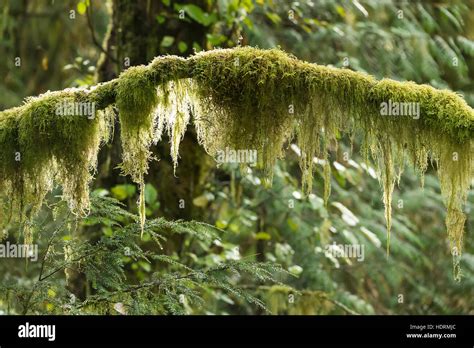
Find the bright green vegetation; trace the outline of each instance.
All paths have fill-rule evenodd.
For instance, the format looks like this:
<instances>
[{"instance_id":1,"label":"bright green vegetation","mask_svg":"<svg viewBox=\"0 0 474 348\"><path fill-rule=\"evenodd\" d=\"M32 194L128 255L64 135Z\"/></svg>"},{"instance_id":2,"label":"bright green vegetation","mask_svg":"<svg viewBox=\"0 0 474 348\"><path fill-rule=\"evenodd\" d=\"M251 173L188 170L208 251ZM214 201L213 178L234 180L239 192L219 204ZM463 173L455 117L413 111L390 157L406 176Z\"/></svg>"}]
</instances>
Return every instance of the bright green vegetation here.
<instances>
[{"instance_id":1,"label":"bright green vegetation","mask_svg":"<svg viewBox=\"0 0 474 348\"><path fill-rule=\"evenodd\" d=\"M349 70L316 65L301 61L277 49L265 50L247 47L203 52L186 59L173 56L158 57L150 65L130 68L114 81L97 86L94 90L68 90L50 93L28 99L23 106L0 113L0 188L12 197L16 207L25 212L27 203L39 208L44 196L57 181L63 188L64 196L73 212L84 215L88 209L88 186L93 174L100 144L107 140L113 117L111 110L98 113L94 119L74 116L56 116L55 109L57 103L67 101L94 101L101 110L115 102L119 112L123 153L122 171L141 186L140 212L142 228L145 222L143 187L151 155L150 146L160 140L163 131L167 130L171 140L171 156L177 166L179 143L192 116L200 142L211 156L228 147L234 149L257 149L258 163L268 181L272 180L272 170L277 159L283 156L286 145L293 137L301 150L300 163L304 192L311 192L314 158L327 159L328 153L345 134L351 137L361 134L363 138L362 152L367 160L372 157L375 162L383 192L388 233L391 226L391 198L393 189L402 172L405 160L409 160L422 177L430 160L436 165L447 210L446 224L452 246L461 251L465 218L463 207L472 176L472 147L474 131L474 112L461 97L452 92L410 82L399 82L386 79L379 81L370 76ZM380 104L389 100L397 102L417 102L420 107L420 116L417 120L411 116L381 116ZM330 191L329 182L330 168L324 169L326 201ZM21 154L20 162L14 157L17 152Z\"/></svg>"}]
</instances>

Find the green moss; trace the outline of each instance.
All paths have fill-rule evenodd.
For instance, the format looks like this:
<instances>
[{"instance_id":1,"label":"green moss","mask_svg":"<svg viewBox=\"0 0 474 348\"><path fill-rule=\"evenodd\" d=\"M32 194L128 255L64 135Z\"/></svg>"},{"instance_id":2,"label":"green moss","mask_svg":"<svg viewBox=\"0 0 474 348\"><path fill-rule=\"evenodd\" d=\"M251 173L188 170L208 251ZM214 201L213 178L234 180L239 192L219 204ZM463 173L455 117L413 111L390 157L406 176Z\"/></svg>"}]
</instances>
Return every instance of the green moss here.
<instances>
[{"instance_id":1,"label":"green moss","mask_svg":"<svg viewBox=\"0 0 474 348\"><path fill-rule=\"evenodd\" d=\"M155 134L155 141L159 141L164 130L166 130L171 144L171 155L175 173L178 164L179 152L179 146L181 141L184 136L187 126L191 119L192 103L190 94L192 90L190 86L192 82L187 78L182 80L173 80L160 86L159 91L161 95L160 101L156 111L158 116L157 124Z\"/></svg>"},{"instance_id":2,"label":"green moss","mask_svg":"<svg viewBox=\"0 0 474 348\"><path fill-rule=\"evenodd\" d=\"M155 109L158 103L158 97L156 87L150 76L150 69L144 66L139 66L130 68L120 75L117 86L116 104L119 110L119 118L121 126L122 156L122 162L121 167L125 175L130 175L133 181L139 184L140 188L140 194L138 203L142 230L145 222L144 209L144 176L147 172L151 154L150 147L154 138Z\"/></svg>"},{"instance_id":3,"label":"green moss","mask_svg":"<svg viewBox=\"0 0 474 348\"><path fill-rule=\"evenodd\" d=\"M190 116L186 99L187 91L182 86L185 82L179 80L187 70L183 68L184 59L173 56L168 57L158 57L148 66L139 66L130 68L120 75L116 88L116 104L119 110L119 118L121 126L121 137L123 153L121 167L125 175L130 175L133 181L139 184L141 189L139 203L140 221L143 227L145 222L144 193L144 177L148 171L148 167L151 156L150 146L160 140L163 128L167 128L172 142L171 153L176 168L178 157L179 143L184 134ZM156 90L159 86L161 94Z\"/></svg>"},{"instance_id":4,"label":"green moss","mask_svg":"<svg viewBox=\"0 0 474 348\"><path fill-rule=\"evenodd\" d=\"M423 128L435 129L440 133L444 133L449 135L460 142L468 141L474 137L474 112L460 96L448 90L438 90L428 85L419 85L413 82L400 82L387 79L383 79L375 84L371 91L371 95L375 103L379 105L381 101L396 100L406 102L416 102L420 103L420 119L416 121Z\"/></svg>"},{"instance_id":5,"label":"green moss","mask_svg":"<svg viewBox=\"0 0 474 348\"><path fill-rule=\"evenodd\" d=\"M447 223L449 236L453 244L460 250L464 220L460 218L469 185L471 152L468 147L474 134L474 111L454 92L436 90L429 86L385 79L379 82L370 76L343 69L330 68L302 62L278 50L264 51L246 47L232 50L220 50L201 53L192 58L194 62L193 79L196 85L196 96L195 121L200 141L211 155L227 147L238 149L257 149L265 173L270 179L275 161L281 155L285 144L294 137L301 151L300 163L303 173L302 185L306 192L311 192L313 173L313 157L326 159L330 143L335 142L345 133L352 137L357 133L362 133L364 141L363 149L375 159L382 188L388 237L387 248L388 253L391 224L391 198L395 183L402 173L405 160L410 159L422 178L426 169L428 156L438 163L438 171L448 211ZM406 103L410 102L419 103L420 109L419 117L405 116L392 117L382 116L380 112L381 103L391 101ZM329 193L328 167L324 166L325 199ZM452 160L453 153L457 153L456 161Z\"/></svg>"},{"instance_id":6,"label":"green moss","mask_svg":"<svg viewBox=\"0 0 474 348\"><path fill-rule=\"evenodd\" d=\"M116 98L116 91L118 80L114 80L107 82L98 84L91 88L91 92L89 97L91 101L96 103L96 106L98 110L104 109L114 103Z\"/></svg>"},{"instance_id":7,"label":"green moss","mask_svg":"<svg viewBox=\"0 0 474 348\"><path fill-rule=\"evenodd\" d=\"M229 148L236 150L257 150L259 164L263 167L265 175L270 178L277 158L283 155L283 146L293 132L293 127L296 120L293 113L305 108L306 94L302 91L308 86L303 72L292 68L293 60L280 50L262 51L248 48L236 50L220 50L202 53L193 57L195 62L193 74L195 85L195 123L200 141L209 153L215 157L217 151Z\"/></svg>"},{"instance_id":8,"label":"green moss","mask_svg":"<svg viewBox=\"0 0 474 348\"><path fill-rule=\"evenodd\" d=\"M284 153L285 146L294 139L301 151L300 161L303 191L311 193L315 158L327 160L323 169L325 202L330 192L329 145L335 145L345 135L351 138L362 135L362 154L368 160L373 157L382 187L388 235L391 227L391 198L395 183L399 181L406 159L412 163L422 179L430 158L436 165L447 210L446 224L452 247L461 252L465 217L463 210L472 175L472 165L474 130L474 112L461 97L452 92L410 82L401 82L385 79L378 81L371 76L351 71L302 62L278 49L266 50L245 47L199 53L187 59L174 56L156 57L150 65L129 68L117 79L86 90L69 90L51 93L27 100L25 105L0 113L0 190L12 195L15 205L22 209L24 201L38 206L55 181L63 186L64 195L73 210L85 214L88 206L88 186L94 170L98 147L108 136L114 115L110 110L99 114L97 119L58 117L54 113L54 104L60 101L94 101L101 110L114 103L118 106L123 152L122 170L143 188L151 154L150 146L159 141L164 130L168 133L171 143L171 155L176 169L179 156L179 145L192 115L199 141L210 155L215 156L219 150L257 150L258 164L263 170L266 182L271 182L274 164ZM403 116L392 117L380 115L381 103L390 101L419 103L419 117ZM139 205L141 214L140 221L144 224L144 199L141 191ZM15 161L14 155L21 152L22 161Z\"/></svg>"},{"instance_id":9,"label":"green moss","mask_svg":"<svg viewBox=\"0 0 474 348\"><path fill-rule=\"evenodd\" d=\"M22 107L18 107L4 112L0 120L0 189L6 196L10 197L10 207L23 205L21 199L22 191L22 178L17 174L20 169L20 162L16 161L18 153L20 149L18 142L18 118L15 116L22 111ZM7 216L12 214L6 214Z\"/></svg>"},{"instance_id":10,"label":"green moss","mask_svg":"<svg viewBox=\"0 0 474 348\"><path fill-rule=\"evenodd\" d=\"M130 68L120 75L117 86L116 97L116 104L119 110L119 118L121 126L121 137L123 153L123 158L122 169L125 175L130 175L135 182L140 182L140 178L147 172L150 153L149 149L154 137L153 129L155 116L153 112L158 102L158 98L156 87L149 78L149 71L144 65Z\"/></svg>"},{"instance_id":11,"label":"green moss","mask_svg":"<svg viewBox=\"0 0 474 348\"><path fill-rule=\"evenodd\" d=\"M60 115L56 113L58 104L74 102L88 102L88 96L86 92L81 90L67 90L60 92L47 93L38 97L28 99L25 105L2 114L0 125L0 137L2 166L0 170L0 183L12 197L13 205L16 209L23 210L25 202L31 204L34 211L38 210L45 196L53 187L54 181L62 185L64 198L68 201L72 211L80 215L86 215L89 207L89 196L88 185L92 178L91 173L95 168L99 146L104 136L104 124L105 120L101 117L89 117L73 115Z\"/></svg>"},{"instance_id":12,"label":"green moss","mask_svg":"<svg viewBox=\"0 0 474 348\"><path fill-rule=\"evenodd\" d=\"M156 112L158 117L155 130L155 142L158 142L161 138L163 131L167 131L171 144L171 155L173 162L175 172L178 161L179 153L179 146L191 117L191 110L192 106L190 93L192 92L191 86L192 82L189 78L192 65L189 60L176 56L156 57L150 65L153 80L159 87L159 103Z\"/></svg>"}]
</instances>

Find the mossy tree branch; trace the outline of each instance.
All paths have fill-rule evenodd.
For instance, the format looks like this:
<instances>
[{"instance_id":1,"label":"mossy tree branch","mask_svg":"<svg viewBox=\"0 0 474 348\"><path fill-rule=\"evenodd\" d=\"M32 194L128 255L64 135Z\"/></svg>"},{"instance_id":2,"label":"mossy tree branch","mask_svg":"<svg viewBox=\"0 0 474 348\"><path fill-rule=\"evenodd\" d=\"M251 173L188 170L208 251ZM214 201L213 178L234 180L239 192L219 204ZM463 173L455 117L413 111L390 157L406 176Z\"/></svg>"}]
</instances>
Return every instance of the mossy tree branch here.
<instances>
[{"instance_id":1,"label":"mossy tree branch","mask_svg":"<svg viewBox=\"0 0 474 348\"><path fill-rule=\"evenodd\" d=\"M265 50L246 47L202 52L186 59L175 56L156 57L148 66L131 67L114 80L84 89L68 89L27 99L24 105L0 113L0 189L12 197L13 205L23 211L26 203L33 204L33 212L38 209L46 193L52 189L54 181L62 185L65 198L75 213L88 214L88 185L95 169L99 145L108 140L114 116L110 106L116 105L119 111L123 152L122 171L142 186L151 155L150 146L160 140L163 131L167 131L171 140L171 155L176 166L180 141L192 116L200 142L211 156L228 147L234 149L257 149L258 163L270 181L275 160L283 155L284 144L295 136L297 145L301 149L300 164L303 174L303 185L306 192L311 191L314 157L327 158L330 144L338 141L342 133L363 135L362 151L367 160L371 154L378 169L386 212L387 226L390 231L391 211L391 197L395 182L402 172L405 159L409 159L421 175L425 172L429 158L436 162L443 195L447 208L447 227L452 245L460 253L465 219L463 207L471 181L474 126L474 112L460 96L447 90L438 90L430 86L384 79L380 81L371 76L346 69L340 69L303 62L277 49ZM97 117L58 116L55 111L58 104L66 102L86 102L96 104ZM419 104L419 116L381 116L380 105L389 101ZM330 170L324 170L327 195ZM140 211L144 222L144 200L140 199Z\"/></svg>"}]
</instances>

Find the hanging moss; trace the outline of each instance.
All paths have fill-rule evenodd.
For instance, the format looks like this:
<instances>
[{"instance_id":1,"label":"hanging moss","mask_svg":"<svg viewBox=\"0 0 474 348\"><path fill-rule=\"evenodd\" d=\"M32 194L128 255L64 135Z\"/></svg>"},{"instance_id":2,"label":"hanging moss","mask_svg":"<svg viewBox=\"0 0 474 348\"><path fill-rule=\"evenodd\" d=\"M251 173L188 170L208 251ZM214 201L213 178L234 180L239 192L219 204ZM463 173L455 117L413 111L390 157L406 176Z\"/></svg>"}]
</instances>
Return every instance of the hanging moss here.
<instances>
[{"instance_id":1,"label":"hanging moss","mask_svg":"<svg viewBox=\"0 0 474 348\"><path fill-rule=\"evenodd\" d=\"M2 166L0 174L1 184L11 196L15 207L22 210L25 203L31 204L34 212L38 210L44 197L53 187L54 180L63 187L63 198L68 201L72 211L80 215L86 215L89 207L89 198L88 185L92 177L91 173L96 165L98 148L106 133L105 119L101 117L86 117L74 115L58 115L57 111L58 105L72 103L89 103L86 91L73 89L60 92L47 93L35 98L29 98L23 106L3 113L0 122L0 140L2 151Z\"/></svg>"},{"instance_id":2,"label":"hanging moss","mask_svg":"<svg viewBox=\"0 0 474 348\"><path fill-rule=\"evenodd\" d=\"M179 145L185 133L187 126L191 119L192 103L190 94L191 92L191 80L173 80L161 86L160 90L162 97L156 111L158 116L158 120L156 128L155 141L160 141L163 130L166 129L171 145L171 155L173 162L175 173L178 164L179 150Z\"/></svg>"},{"instance_id":3,"label":"hanging moss","mask_svg":"<svg viewBox=\"0 0 474 348\"><path fill-rule=\"evenodd\" d=\"M151 156L150 146L159 140L164 127L168 128L172 142L171 150L174 163L176 168L177 163L179 143L183 135L189 119L189 112L185 110L187 104L184 99L185 90L181 87L182 82L178 80L183 76L183 65L186 61L182 58L174 56L156 58L149 66L143 66L132 67L121 74L116 85L116 104L119 110L119 118L121 126L121 137L123 153L121 167L125 175L130 175L133 181L140 185L140 197L138 202L142 231L145 221L144 182L144 177L148 171L148 167ZM171 92L174 99L170 101L169 84L178 87ZM111 98L110 84L103 98ZM159 85L161 93L156 90ZM100 98L98 92L96 97Z\"/></svg>"},{"instance_id":4,"label":"hanging moss","mask_svg":"<svg viewBox=\"0 0 474 348\"><path fill-rule=\"evenodd\" d=\"M304 92L308 87L304 72L294 68L292 59L280 50L260 51L249 49L211 51L199 54L192 58L195 62L193 76L196 87L195 123L200 141L209 153L213 156L218 152L230 148L236 150L257 150L259 164L267 177L271 180L273 168L277 158L283 155L283 146L292 134L296 120L294 115L303 111L306 107L308 94Z\"/></svg>"},{"instance_id":5,"label":"hanging moss","mask_svg":"<svg viewBox=\"0 0 474 348\"><path fill-rule=\"evenodd\" d=\"M121 167L124 173L131 176L134 181L138 183L141 182L143 175L147 173L150 154L149 148L154 138L154 123L155 117L154 110L158 102L158 97L156 88L149 75L149 70L144 65L130 68L120 75L117 86L116 104L119 110L119 118L121 126L121 137L123 153L123 161Z\"/></svg>"},{"instance_id":6,"label":"hanging moss","mask_svg":"<svg viewBox=\"0 0 474 348\"><path fill-rule=\"evenodd\" d=\"M38 206L55 181L63 186L64 195L74 210L86 213L88 205L87 189L95 164L98 148L110 121L110 113L103 113L93 121L79 118L57 117L53 111L56 102L86 100L95 102L99 110L115 103L119 110L123 156L122 170L143 188L151 155L150 146L160 140L163 131L167 131L171 142L171 155L176 169L179 156L179 145L192 115L200 143L214 158L220 150L258 150L258 165L270 182L274 165L284 153L285 146L294 138L301 151L300 162L303 190L311 193L315 157L326 161L323 167L325 202L330 191L330 169L329 158L330 144L336 144L344 134L352 138L362 135L362 153L366 160L371 156L375 163L382 188L388 235L391 227L391 198L395 183L399 181L405 161L409 159L422 179L429 159L436 165L447 210L446 223L451 244L460 254L465 220L463 209L472 176L472 147L474 131L474 112L461 97L452 92L410 82L399 82L387 79L379 81L366 74L303 62L278 49L266 50L245 47L199 53L187 59L174 56L156 57L150 65L129 68L117 79L86 90L72 90L50 93L28 100L23 106L0 113L0 189L11 194L16 205L21 208L25 202ZM418 116L381 116L381 105L390 101L417 104L419 111ZM143 191L139 203L142 225L145 220ZM24 158L19 162L11 155L19 151Z\"/></svg>"},{"instance_id":7,"label":"hanging moss","mask_svg":"<svg viewBox=\"0 0 474 348\"><path fill-rule=\"evenodd\" d=\"M224 148L244 149L257 148L265 173L270 177L275 160L282 155L283 145L295 135L298 146L301 150L300 165L303 171L303 186L308 193L311 189L313 174L313 157L326 158L330 142L336 142L340 133L352 134L361 131L364 135L364 148L369 149L376 163L383 191L388 238L387 247L388 253L391 224L391 198L396 179L400 177L406 156L412 161L421 177L426 170L428 156L438 162L440 179L448 208L447 223L451 240L460 249L464 220L459 218L469 185L471 152L467 148L472 138L474 127L473 111L458 95L448 91L439 91L429 86L385 79L378 81L369 76L347 70L319 66L299 61L279 50L262 51L251 48L243 48L236 50L223 50L201 53L192 58L195 62L193 77L197 87L195 122L201 143L211 155ZM420 109L418 117L404 116L390 117L382 116L380 112L381 103L391 101L419 104ZM325 186L325 198L329 193L328 166L324 166ZM458 155L456 163L451 158L455 151Z\"/></svg>"},{"instance_id":8,"label":"hanging moss","mask_svg":"<svg viewBox=\"0 0 474 348\"><path fill-rule=\"evenodd\" d=\"M17 116L23 109L19 107L4 111L0 120L0 180L0 189L6 196L10 197L10 212L5 214L7 216L11 215L12 210L14 206L18 207L22 205L22 192L23 186L21 176L17 174L20 169L20 162L16 161L18 153L20 148L18 142L18 122L19 118Z\"/></svg>"}]
</instances>

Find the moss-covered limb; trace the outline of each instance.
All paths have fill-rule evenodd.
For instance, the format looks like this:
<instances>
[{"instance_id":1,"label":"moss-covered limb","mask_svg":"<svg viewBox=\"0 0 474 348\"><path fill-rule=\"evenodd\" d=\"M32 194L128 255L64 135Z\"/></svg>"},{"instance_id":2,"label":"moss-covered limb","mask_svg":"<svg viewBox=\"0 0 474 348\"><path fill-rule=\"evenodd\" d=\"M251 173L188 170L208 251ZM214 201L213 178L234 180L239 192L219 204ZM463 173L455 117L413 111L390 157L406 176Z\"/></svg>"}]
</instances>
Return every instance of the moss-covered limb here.
<instances>
[{"instance_id":1,"label":"moss-covered limb","mask_svg":"<svg viewBox=\"0 0 474 348\"><path fill-rule=\"evenodd\" d=\"M441 91L427 85L420 85L410 82L402 82L386 79L378 81L370 76L349 70L327 67L300 61L280 50L263 50L247 47L204 52L186 59L175 56L158 57L143 70L144 79L149 79L155 87L174 79L201 77L201 81L214 81L210 76L202 76L207 72L204 67L216 69L218 64L226 64L224 75L220 80L225 79L228 74L242 73L246 76L240 76L243 84L259 75L261 84L265 78L277 82L295 77L289 86L276 85L278 90L292 88L296 91L309 85L323 90L328 94L340 98L347 104L352 104L355 108L365 109L364 105L373 104L377 109L383 101L399 99L421 102L421 116L419 122L424 125L441 129L460 140L470 139L474 136L473 112L461 97L450 91ZM116 101L117 85L122 78L127 79L127 74L123 73L119 78L105 83L99 84L91 88L90 99L96 103L97 110L103 109ZM257 64L263 60L267 61L270 68ZM309 84L296 77L305 77ZM18 107L7 111L17 113ZM240 59L248 64L238 65ZM227 102L231 95L225 94ZM61 98L61 94L57 94L58 102ZM0 118L7 112L2 111Z\"/></svg>"},{"instance_id":2,"label":"moss-covered limb","mask_svg":"<svg viewBox=\"0 0 474 348\"><path fill-rule=\"evenodd\" d=\"M166 130L171 138L171 154L176 167L180 141L192 116L200 142L211 156L227 148L238 150L258 150L258 164L270 180L275 161L283 155L284 145L294 138L301 151L300 162L305 192L311 191L314 157L328 159L329 144L336 144L344 132L352 137L357 133L363 134L363 154L373 154L383 188L388 230L391 222L391 194L395 182L402 171L405 158L409 159L422 177L429 157L437 163L443 195L448 211L446 223L451 242L461 251L464 220L462 212L472 174L472 145L474 137L474 112L461 97L452 92L436 90L430 86L384 79L380 81L366 74L303 62L277 49L265 50L245 47L203 52L186 59L174 56L157 57L149 65L133 67L123 72L117 79L89 88L50 93L26 101L25 105L0 113L0 143L1 147L0 188L11 193L17 202L27 201L38 206L55 180L61 184L72 208L80 212L87 211L87 188L96 159L97 150L111 121L108 113L102 113L92 121L84 118L58 117L54 112L54 104L66 101L81 101L94 102L98 111L114 104L118 107L123 151L122 171L142 186L151 155L150 146L161 139L162 132ZM420 114L400 116L381 116L381 104L391 102L416 103ZM329 191L330 165L325 165L324 170L326 196ZM22 152L23 161L12 160L12 153ZM143 201L139 205L143 211Z\"/></svg>"},{"instance_id":3,"label":"moss-covered limb","mask_svg":"<svg viewBox=\"0 0 474 348\"><path fill-rule=\"evenodd\" d=\"M96 107L98 110L102 110L111 105L115 103L118 81L117 79L111 81L103 83L98 84L92 87L91 86L91 91L89 97L91 101L96 103Z\"/></svg>"},{"instance_id":4,"label":"moss-covered limb","mask_svg":"<svg viewBox=\"0 0 474 348\"><path fill-rule=\"evenodd\" d=\"M473 138L474 112L457 94L447 91L439 91L429 86L387 80L377 81L373 77L347 70L320 66L302 62L277 50L259 51L249 48L237 50L225 50L202 53L194 57L195 63L193 78L197 91L195 121L201 141L209 153L213 154L220 149L228 147L239 149L257 148L265 172L270 176L275 160L281 155L282 145L295 135L297 143L301 150L300 163L303 173L303 186L310 190L311 186L314 156L325 159L329 143L338 139L341 133L361 132L364 136L365 148L369 149L375 160L384 192L383 196L388 235L391 227L391 197L395 182L402 171L405 157L411 160L422 176L426 169L428 156L438 162L440 179L448 209L447 224L451 242L460 249L464 221L458 217L462 211L466 193L469 187L471 152L468 147ZM396 116L381 116L381 103L391 101L405 103L419 103L419 115Z\"/></svg>"}]
</instances>

